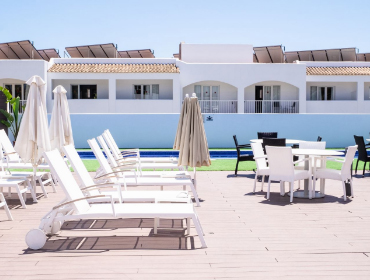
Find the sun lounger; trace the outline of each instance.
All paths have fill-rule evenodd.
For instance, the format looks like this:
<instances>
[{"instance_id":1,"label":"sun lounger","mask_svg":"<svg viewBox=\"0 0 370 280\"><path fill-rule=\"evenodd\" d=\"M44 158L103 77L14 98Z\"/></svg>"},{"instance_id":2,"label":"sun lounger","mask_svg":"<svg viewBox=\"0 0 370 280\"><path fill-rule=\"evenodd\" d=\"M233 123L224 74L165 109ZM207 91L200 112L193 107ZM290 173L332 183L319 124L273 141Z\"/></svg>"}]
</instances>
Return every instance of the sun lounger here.
<instances>
[{"instance_id":1,"label":"sun lounger","mask_svg":"<svg viewBox=\"0 0 370 280\"><path fill-rule=\"evenodd\" d=\"M91 148L101 167L105 174L100 176L96 177L96 179L100 180L102 179L112 183L120 182L123 186L125 184L128 186L161 186L162 190L164 186L182 186L184 187L189 186L194 196L197 206L200 206L199 199L196 191L193 184L192 180L187 176L181 176L169 178L165 175L160 177L139 177L131 178L133 177L126 178L124 175L124 170L113 171L109 164L95 139L89 139L88 143Z\"/></svg>"},{"instance_id":2,"label":"sun lounger","mask_svg":"<svg viewBox=\"0 0 370 280\"><path fill-rule=\"evenodd\" d=\"M192 219L203 248L207 247L199 220L192 204L184 203L152 203L148 204L144 203L131 203L115 204L112 196L100 195L101 198L106 198L110 203L90 204L86 201L90 198L84 196L68 167L64 163L63 159L57 150L44 153L44 157L50 166L52 174L56 177L60 185L66 196L66 200L56 206L42 218L41 222L38 229L33 229L28 232L25 239L28 246L32 249L40 249L46 244L46 234L54 234L60 230L61 226L64 221L92 219L111 219L142 218L165 219L186 219L188 228L189 228L189 220ZM157 228L157 223L154 223L154 227Z\"/></svg>"},{"instance_id":3,"label":"sun lounger","mask_svg":"<svg viewBox=\"0 0 370 280\"><path fill-rule=\"evenodd\" d=\"M121 152L109 129L108 129L104 131L103 136L106 141L110 141L112 145L112 147L111 148L115 150L118 154L126 155L132 153L137 153L138 156L140 156L139 149L126 149L122 151ZM164 158L158 157L140 157L141 164L142 163L155 163L155 162L159 163L163 163L167 162L172 163L177 163L178 159L178 158L173 157L167 158L169 157Z\"/></svg>"},{"instance_id":4,"label":"sun lounger","mask_svg":"<svg viewBox=\"0 0 370 280\"><path fill-rule=\"evenodd\" d=\"M89 196L104 195L111 195L115 201L124 202L174 202L191 203L191 198L187 191L121 191L121 186L117 183L119 190L101 190L100 187L113 187L116 185L114 183L110 183L96 184L88 172L77 152L72 145L68 145L63 147L63 152L67 157L78 177L80 181L80 186L83 191Z\"/></svg>"}]
</instances>

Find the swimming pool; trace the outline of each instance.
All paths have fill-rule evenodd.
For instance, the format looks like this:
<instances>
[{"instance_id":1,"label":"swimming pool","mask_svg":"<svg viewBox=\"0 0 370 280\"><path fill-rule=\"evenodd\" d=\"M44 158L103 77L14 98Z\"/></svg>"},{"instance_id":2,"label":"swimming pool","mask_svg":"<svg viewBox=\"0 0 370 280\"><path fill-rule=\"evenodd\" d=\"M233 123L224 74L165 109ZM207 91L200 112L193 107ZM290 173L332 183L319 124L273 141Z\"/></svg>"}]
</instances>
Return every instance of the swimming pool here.
<instances>
[{"instance_id":1,"label":"swimming pool","mask_svg":"<svg viewBox=\"0 0 370 280\"><path fill-rule=\"evenodd\" d=\"M140 156L144 158L147 157L178 157L179 155L179 151L140 151ZM232 150L224 150L216 151L212 150L211 149L210 154L211 159L236 159L237 157L237 152ZM92 151L78 151L78 153L83 160L94 160L96 159ZM245 154L250 155L252 154L252 151L242 151L241 154ZM356 156L357 158L357 154L356 152ZM343 151L344 153L344 150L340 150Z\"/></svg>"}]
</instances>

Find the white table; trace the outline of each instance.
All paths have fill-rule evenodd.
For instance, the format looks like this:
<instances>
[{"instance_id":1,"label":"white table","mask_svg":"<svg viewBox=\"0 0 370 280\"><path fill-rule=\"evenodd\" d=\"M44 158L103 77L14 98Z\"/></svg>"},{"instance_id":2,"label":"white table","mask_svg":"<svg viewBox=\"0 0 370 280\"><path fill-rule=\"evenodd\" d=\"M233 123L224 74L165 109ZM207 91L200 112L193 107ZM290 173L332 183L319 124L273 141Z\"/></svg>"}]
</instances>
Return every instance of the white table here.
<instances>
[{"instance_id":1,"label":"white table","mask_svg":"<svg viewBox=\"0 0 370 280\"><path fill-rule=\"evenodd\" d=\"M310 156L315 156L324 158L330 156L341 156L345 153L332 150L308 149L292 149L293 156L294 155L303 155L306 159ZM293 196L299 198L309 198L309 190L308 186L309 184L309 180L305 178L304 183L304 190L302 191L298 191L294 192ZM321 198L325 196L324 189L325 185L324 184L325 180L320 180L320 192L315 192L315 194L313 194L312 198ZM309 162L305 160L305 170L309 170Z\"/></svg>"},{"instance_id":2,"label":"white table","mask_svg":"<svg viewBox=\"0 0 370 280\"><path fill-rule=\"evenodd\" d=\"M366 139L366 141L370 142L370 139Z\"/></svg>"},{"instance_id":3,"label":"white table","mask_svg":"<svg viewBox=\"0 0 370 280\"><path fill-rule=\"evenodd\" d=\"M286 144L292 145L295 144L299 144L300 140L301 141L303 140L290 139L286 139ZM250 140L250 142L255 143L262 143L263 139L254 139Z\"/></svg>"}]
</instances>

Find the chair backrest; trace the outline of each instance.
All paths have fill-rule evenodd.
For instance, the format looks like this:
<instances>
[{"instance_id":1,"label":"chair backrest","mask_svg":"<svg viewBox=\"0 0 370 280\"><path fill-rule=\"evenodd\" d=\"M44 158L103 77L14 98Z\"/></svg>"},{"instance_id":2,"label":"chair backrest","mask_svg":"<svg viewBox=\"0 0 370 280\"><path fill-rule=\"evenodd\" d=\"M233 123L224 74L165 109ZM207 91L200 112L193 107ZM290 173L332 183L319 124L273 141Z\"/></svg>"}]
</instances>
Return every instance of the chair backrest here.
<instances>
[{"instance_id":1,"label":"chair backrest","mask_svg":"<svg viewBox=\"0 0 370 280\"><path fill-rule=\"evenodd\" d=\"M278 132L258 132L257 131L258 139L269 138L277 138L278 136Z\"/></svg>"},{"instance_id":2,"label":"chair backrest","mask_svg":"<svg viewBox=\"0 0 370 280\"><path fill-rule=\"evenodd\" d=\"M72 166L73 170L76 172L81 184L81 188L86 187L94 185L95 183L91 177L84 164L73 145L69 145L61 147L63 152L67 157ZM88 190L89 194L92 195L99 195L100 193L99 191L95 189L96 190Z\"/></svg>"},{"instance_id":3,"label":"chair backrest","mask_svg":"<svg viewBox=\"0 0 370 280\"><path fill-rule=\"evenodd\" d=\"M235 145L237 152L238 159L240 156L240 149L238 147L238 143L236 135L233 135L233 137Z\"/></svg>"},{"instance_id":4,"label":"chair backrest","mask_svg":"<svg viewBox=\"0 0 370 280\"><path fill-rule=\"evenodd\" d=\"M108 130L110 129L106 129L104 132L104 134L106 134L112 144L112 148L118 153L120 152L119 148L110 131Z\"/></svg>"},{"instance_id":5,"label":"chair backrest","mask_svg":"<svg viewBox=\"0 0 370 280\"><path fill-rule=\"evenodd\" d=\"M299 148L302 149L317 149L324 150L326 147L326 142L308 141L300 141L299 144Z\"/></svg>"},{"instance_id":6,"label":"chair backrest","mask_svg":"<svg viewBox=\"0 0 370 280\"><path fill-rule=\"evenodd\" d=\"M358 160L365 161L367 158L368 157L363 136L358 136L354 135L354 137L356 144L358 147Z\"/></svg>"},{"instance_id":7,"label":"chair backrest","mask_svg":"<svg viewBox=\"0 0 370 280\"><path fill-rule=\"evenodd\" d=\"M287 180L287 181L291 180L294 175L294 167L293 162L292 147L282 147L266 146L266 151L267 153L270 172L271 179L278 178L281 180Z\"/></svg>"},{"instance_id":8,"label":"chair backrest","mask_svg":"<svg viewBox=\"0 0 370 280\"><path fill-rule=\"evenodd\" d=\"M20 160L19 156L16 152L9 138L4 129L1 129L0 132L0 142L2 145L5 152L5 153L10 154L6 156L9 158L9 161L18 161ZM16 154L11 154L11 153L15 153Z\"/></svg>"},{"instance_id":9,"label":"chair backrest","mask_svg":"<svg viewBox=\"0 0 370 280\"><path fill-rule=\"evenodd\" d=\"M262 146L265 153L266 153L266 151L265 147L268 146L278 146L282 147L286 146L286 139L284 138L263 138L262 141Z\"/></svg>"},{"instance_id":10,"label":"chair backrest","mask_svg":"<svg viewBox=\"0 0 370 280\"><path fill-rule=\"evenodd\" d=\"M104 155L99 146L97 142L94 138L88 140L87 141L93 152L105 174L110 173L114 172L113 171Z\"/></svg>"},{"instance_id":11,"label":"chair backrest","mask_svg":"<svg viewBox=\"0 0 370 280\"><path fill-rule=\"evenodd\" d=\"M262 143L252 143L251 146L253 153L254 157L261 157L265 155L263 150ZM267 166L266 162L266 158L257 158L259 159L255 159L256 165L258 170L264 168L268 167Z\"/></svg>"},{"instance_id":12,"label":"chair backrest","mask_svg":"<svg viewBox=\"0 0 370 280\"><path fill-rule=\"evenodd\" d=\"M354 146L349 146L345 157L345 161L342 165L341 171L342 173L342 177L349 178L351 177L351 172L352 174L351 167L355 156L356 150L357 152L358 146L356 145Z\"/></svg>"},{"instance_id":13,"label":"chair backrest","mask_svg":"<svg viewBox=\"0 0 370 280\"><path fill-rule=\"evenodd\" d=\"M321 142L322 141L322 137L320 136L318 136L317 141L317 142Z\"/></svg>"},{"instance_id":14,"label":"chair backrest","mask_svg":"<svg viewBox=\"0 0 370 280\"><path fill-rule=\"evenodd\" d=\"M120 153L119 149L117 150L116 146L112 141L112 137L110 137L110 134L105 131L102 135L112 154L115 159L116 160L120 159Z\"/></svg>"},{"instance_id":15,"label":"chair backrest","mask_svg":"<svg viewBox=\"0 0 370 280\"><path fill-rule=\"evenodd\" d=\"M103 149L104 152L107 157L108 161L111 166L111 167L115 167L118 166L118 165L112 154L107 145L105 140L104 140L102 136L98 136L97 139L100 145Z\"/></svg>"},{"instance_id":16,"label":"chair backrest","mask_svg":"<svg viewBox=\"0 0 370 280\"><path fill-rule=\"evenodd\" d=\"M62 188L68 200L73 200L80 199L85 197L79 187L71 172L65 163L65 162L59 151L56 149L49 152L45 152L44 156L50 167L51 172L57 179L59 184ZM79 213L83 213L87 212L90 208L89 203L85 200L81 200L73 203L72 205L75 211Z\"/></svg>"}]
</instances>

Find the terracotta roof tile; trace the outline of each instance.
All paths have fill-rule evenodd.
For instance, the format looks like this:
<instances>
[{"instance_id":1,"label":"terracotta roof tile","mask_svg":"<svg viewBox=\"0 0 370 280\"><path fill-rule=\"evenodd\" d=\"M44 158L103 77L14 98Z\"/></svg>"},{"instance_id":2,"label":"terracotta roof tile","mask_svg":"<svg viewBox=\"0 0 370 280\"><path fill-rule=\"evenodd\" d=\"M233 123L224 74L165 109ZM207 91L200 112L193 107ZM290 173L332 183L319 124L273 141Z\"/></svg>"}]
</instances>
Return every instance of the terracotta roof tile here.
<instances>
[{"instance_id":1,"label":"terracotta roof tile","mask_svg":"<svg viewBox=\"0 0 370 280\"><path fill-rule=\"evenodd\" d=\"M65 64L57 63L53 64L51 68L49 68L48 72L74 73L180 73L179 68L174 64L113 64L109 63L105 64L66 63Z\"/></svg>"},{"instance_id":2,"label":"terracotta roof tile","mask_svg":"<svg viewBox=\"0 0 370 280\"><path fill-rule=\"evenodd\" d=\"M370 75L370 67L307 67L306 70L306 75Z\"/></svg>"}]
</instances>

